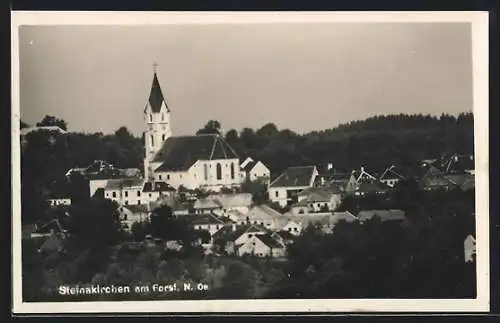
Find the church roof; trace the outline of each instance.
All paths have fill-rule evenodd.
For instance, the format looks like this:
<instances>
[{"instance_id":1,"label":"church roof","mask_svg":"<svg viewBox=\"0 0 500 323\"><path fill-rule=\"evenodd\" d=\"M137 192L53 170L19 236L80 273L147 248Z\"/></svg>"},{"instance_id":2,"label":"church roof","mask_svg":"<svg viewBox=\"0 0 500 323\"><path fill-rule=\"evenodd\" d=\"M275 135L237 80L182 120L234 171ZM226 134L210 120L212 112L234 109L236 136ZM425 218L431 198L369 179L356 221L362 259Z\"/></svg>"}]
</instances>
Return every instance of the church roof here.
<instances>
[{"instance_id":1,"label":"church roof","mask_svg":"<svg viewBox=\"0 0 500 323\"><path fill-rule=\"evenodd\" d=\"M228 159L239 158L235 152L223 138L216 134L201 134L203 135L172 137L168 138L153 159L153 163L162 163L155 171L185 171L191 167L196 161L201 160Z\"/></svg>"},{"instance_id":2,"label":"church roof","mask_svg":"<svg viewBox=\"0 0 500 323\"><path fill-rule=\"evenodd\" d=\"M162 92L158 79L156 72L155 71L150 94L149 98L149 101L152 111L156 113L160 112L162 102L165 102L166 108L167 106L167 111L170 111Z\"/></svg>"}]
</instances>

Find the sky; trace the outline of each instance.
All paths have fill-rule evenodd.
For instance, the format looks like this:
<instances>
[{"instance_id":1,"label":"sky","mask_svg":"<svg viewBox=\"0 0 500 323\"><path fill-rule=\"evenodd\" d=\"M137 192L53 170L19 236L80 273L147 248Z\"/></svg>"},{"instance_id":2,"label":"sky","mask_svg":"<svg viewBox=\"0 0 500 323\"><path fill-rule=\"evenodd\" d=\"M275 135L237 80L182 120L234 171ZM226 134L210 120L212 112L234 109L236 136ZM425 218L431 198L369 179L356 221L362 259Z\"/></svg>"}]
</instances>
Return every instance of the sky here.
<instances>
[{"instance_id":1,"label":"sky","mask_svg":"<svg viewBox=\"0 0 500 323\"><path fill-rule=\"evenodd\" d=\"M144 130L143 111L148 98L153 76L153 64L158 63L158 78L171 112L172 131L174 135L192 134L210 119L219 120L224 131L246 127L257 129L268 122L273 122L281 129L287 128L300 133L331 128L339 124L383 114L416 113L439 115L443 113L455 114L472 110L472 62L470 25L466 23L339 23L303 24L274 24L114 26L24 26L20 28L19 39L21 120L33 125L48 114L67 120L69 131L111 133L123 125L137 136Z\"/></svg>"}]
</instances>

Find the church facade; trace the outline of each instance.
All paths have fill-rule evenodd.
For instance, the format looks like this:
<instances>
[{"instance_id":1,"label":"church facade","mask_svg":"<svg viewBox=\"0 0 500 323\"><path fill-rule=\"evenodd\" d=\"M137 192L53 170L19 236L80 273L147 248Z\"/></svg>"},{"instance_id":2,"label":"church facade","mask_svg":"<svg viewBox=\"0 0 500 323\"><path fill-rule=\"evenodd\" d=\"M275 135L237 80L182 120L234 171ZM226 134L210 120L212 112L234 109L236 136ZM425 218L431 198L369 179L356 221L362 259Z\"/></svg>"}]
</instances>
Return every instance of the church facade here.
<instances>
[{"instance_id":1,"label":"church facade","mask_svg":"<svg viewBox=\"0 0 500 323\"><path fill-rule=\"evenodd\" d=\"M144 109L144 116L145 130L144 134L145 142L144 175L147 180L154 181L164 181L176 189L182 186L188 189L200 188L212 191L219 191L222 187L230 188L240 186L242 181L239 172L239 157L232 147L219 134L208 134L188 136L172 136L171 125L171 112L161 89L157 75L155 71L148 101Z\"/></svg>"}]
</instances>

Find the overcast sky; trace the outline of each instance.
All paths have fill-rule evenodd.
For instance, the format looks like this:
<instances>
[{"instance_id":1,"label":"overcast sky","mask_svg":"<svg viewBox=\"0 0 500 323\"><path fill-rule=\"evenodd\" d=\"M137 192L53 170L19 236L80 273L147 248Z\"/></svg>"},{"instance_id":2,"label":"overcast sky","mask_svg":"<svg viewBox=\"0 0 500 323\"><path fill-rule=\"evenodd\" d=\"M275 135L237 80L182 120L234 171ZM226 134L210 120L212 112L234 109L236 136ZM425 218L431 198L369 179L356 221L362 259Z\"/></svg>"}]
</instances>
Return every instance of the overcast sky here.
<instances>
[{"instance_id":1,"label":"overcast sky","mask_svg":"<svg viewBox=\"0 0 500 323\"><path fill-rule=\"evenodd\" d=\"M300 132L330 128L342 123L381 114L406 113L454 114L472 110L472 62L470 25L466 23L436 23L388 24L333 23L327 24L121 26L117 27L94 26L36 26L20 27L20 87L22 120L33 125L47 114L66 119L70 131L111 132L124 125L137 135L143 131L143 110L148 98L153 74L152 64L157 61L159 81L171 110L173 135L192 134L210 119L220 120L224 130L248 127L257 128L268 122L274 122L280 129L287 128Z\"/></svg>"}]
</instances>

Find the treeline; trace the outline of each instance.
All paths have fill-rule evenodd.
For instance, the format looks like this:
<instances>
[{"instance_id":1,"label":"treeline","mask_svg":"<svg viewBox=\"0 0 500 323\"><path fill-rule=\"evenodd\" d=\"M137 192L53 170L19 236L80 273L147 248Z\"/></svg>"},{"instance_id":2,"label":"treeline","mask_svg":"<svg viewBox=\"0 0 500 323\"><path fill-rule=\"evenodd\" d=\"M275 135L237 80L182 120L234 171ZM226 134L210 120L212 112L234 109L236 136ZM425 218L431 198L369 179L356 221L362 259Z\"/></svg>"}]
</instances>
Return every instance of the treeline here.
<instances>
[{"instance_id":1,"label":"treeline","mask_svg":"<svg viewBox=\"0 0 500 323\"><path fill-rule=\"evenodd\" d=\"M280 130L271 122L256 130L245 128L239 133L234 130L227 131L224 138L243 156L249 156L262 161L277 175L285 168L292 165L311 165L324 166L329 163L333 164L336 170L344 172L364 166L375 172L380 172L392 164L404 169L412 169L418 159L438 158L456 153L463 154L474 154L474 123L472 113L462 113L457 117L444 114L439 117L427 115L397 115L379 116L340 125L334 128L322 131L316 131L301 135L287 129Z\"/></svg>"}]
</instances>

